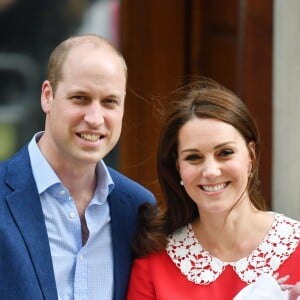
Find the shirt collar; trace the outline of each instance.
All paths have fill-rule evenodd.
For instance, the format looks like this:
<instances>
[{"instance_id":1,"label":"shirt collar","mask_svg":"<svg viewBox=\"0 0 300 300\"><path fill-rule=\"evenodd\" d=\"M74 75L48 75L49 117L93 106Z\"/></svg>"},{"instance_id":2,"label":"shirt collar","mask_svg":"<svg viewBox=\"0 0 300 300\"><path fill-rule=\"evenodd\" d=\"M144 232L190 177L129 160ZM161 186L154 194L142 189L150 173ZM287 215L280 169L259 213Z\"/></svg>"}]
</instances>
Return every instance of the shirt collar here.
<instances>
[{"instance_id":1,"label":"shirt collar","mask_svg":"<svg viewBox=\"0 0 300 300\"><path fill-rule=\"evenodd\" d=\"M28 146L29 155L33 174L37 187L39 194L43 193L45 191L50 187L57 183L61 183L59 178L42 153L37 143L40 138L44 132L42 131L36 133L31 140ZM103 188L107 187L109 194L114 187L114 183L108 170L103 160L100 160L96 167L97 177L97 188L103 189Z\"/></svg>"}]
</instances>

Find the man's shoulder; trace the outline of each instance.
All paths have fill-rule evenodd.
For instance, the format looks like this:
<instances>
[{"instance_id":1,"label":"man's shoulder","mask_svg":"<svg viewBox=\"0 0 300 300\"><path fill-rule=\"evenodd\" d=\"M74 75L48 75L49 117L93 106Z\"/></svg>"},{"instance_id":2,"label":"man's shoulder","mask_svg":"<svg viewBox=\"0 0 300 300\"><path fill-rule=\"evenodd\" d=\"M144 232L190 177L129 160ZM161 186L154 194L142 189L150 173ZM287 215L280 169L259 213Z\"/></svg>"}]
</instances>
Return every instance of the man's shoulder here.
<instances>
[{"instance_id":1,"label":"man's shoulder","mask_svg":"<svg viewBox=\"0 0 300 300\"><path fill-rule=\"evenodd\" d=\"M20 172L24 174L25 169L27 169L30 163L28 150L27 146L28 145L24 146L17 152L10 157L5 160L1 161L0 162L0 177L2 182L2 176L3 176L8 173L7 172L10 168L14 174L18 174Z\"/></svg>"}]
</instances>

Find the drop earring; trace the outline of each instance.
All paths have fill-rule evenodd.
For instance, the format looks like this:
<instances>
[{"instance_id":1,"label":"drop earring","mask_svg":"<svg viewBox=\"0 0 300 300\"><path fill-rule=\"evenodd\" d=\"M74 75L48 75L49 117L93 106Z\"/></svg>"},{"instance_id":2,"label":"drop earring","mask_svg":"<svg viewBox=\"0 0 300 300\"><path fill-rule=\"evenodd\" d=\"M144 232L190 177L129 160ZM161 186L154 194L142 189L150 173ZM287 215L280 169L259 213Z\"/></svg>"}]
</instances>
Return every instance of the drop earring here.
<instances>
[{"instance_id":1,"label":"drop earring","mask_svg":"<svg viewBox=\"0 0 300 300\"><path fill-rule=\"evenodd\" d=\"M180 180L180 185L183 186L184 186L184 184L182 180Z\"/></svg>"}]
</instances>

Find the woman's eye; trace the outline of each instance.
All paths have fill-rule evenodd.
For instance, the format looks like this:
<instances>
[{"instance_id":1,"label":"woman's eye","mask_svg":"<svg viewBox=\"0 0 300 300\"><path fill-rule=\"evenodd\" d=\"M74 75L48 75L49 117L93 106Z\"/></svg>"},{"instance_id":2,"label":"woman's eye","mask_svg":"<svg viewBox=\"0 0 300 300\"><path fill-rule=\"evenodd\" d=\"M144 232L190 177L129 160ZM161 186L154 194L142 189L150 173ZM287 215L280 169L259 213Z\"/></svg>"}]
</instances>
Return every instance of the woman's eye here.
<instances>
[{"instance_id":1,"label":"woman's eye","mask_svg":"<svg viewBox=\"0 0 300 300\"><path fill-rule=\"evenodd\" d=\"M235 152L233 150L229 149L225 149L220 152L220 156L228 156L233 154Z\"/></svg>"},{"instance_id":2,"label":"woman's eye","mask_svg":"<svg viewBox=\"0 0 300 300\"><path fill-rule=\"evenodd\" d=\"M188 161L192 161L192 162L196 161L200 159L200 156L196 154L193 154L186 156L184 160Z\"/></svg>"}]
</instances>

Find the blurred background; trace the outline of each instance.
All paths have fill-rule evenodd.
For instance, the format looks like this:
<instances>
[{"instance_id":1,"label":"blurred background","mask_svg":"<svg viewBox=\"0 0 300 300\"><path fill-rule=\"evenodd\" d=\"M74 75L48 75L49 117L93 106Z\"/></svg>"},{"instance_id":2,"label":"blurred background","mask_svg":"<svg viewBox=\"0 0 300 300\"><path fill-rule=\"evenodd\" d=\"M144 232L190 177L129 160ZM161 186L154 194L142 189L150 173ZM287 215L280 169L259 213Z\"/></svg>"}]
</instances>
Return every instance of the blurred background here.
<instances>
[{"instance_id":1,"label":"blurred background","mask_svg":"<svg viewBox=\"0 0 300 300\"><path fill-rule=\"evenodd\" d=\"M48 57L55 46L68 36L84 33L95 33L110 39L124 55L129 67L128 91L122 137L116 149L105 159L107 163L151 189L159 200L161 196L156 176L156 149L160 126L159 110L155 99L165 100L168 93L185 83L192 77L200 75L211 77L237 93L248 106L256 118L263 139L263 149L261 167L261 178L264 196L269 208L300 219L300 175L300 148L299 135L300 113L300 40L299 36L300 20L300 0L110 0L0 0L0 160L4 160L26 143L36 131L43 130L44 117L40 107L40 86L45 77Z\"/></svg>"}]
</instances>

